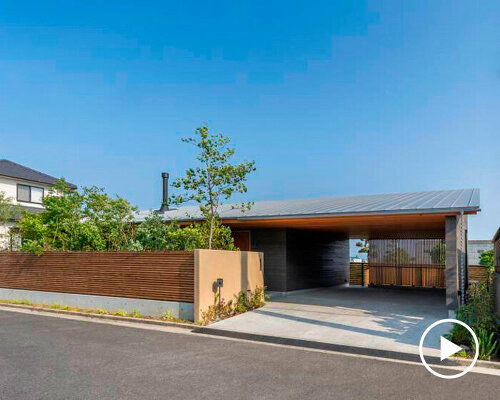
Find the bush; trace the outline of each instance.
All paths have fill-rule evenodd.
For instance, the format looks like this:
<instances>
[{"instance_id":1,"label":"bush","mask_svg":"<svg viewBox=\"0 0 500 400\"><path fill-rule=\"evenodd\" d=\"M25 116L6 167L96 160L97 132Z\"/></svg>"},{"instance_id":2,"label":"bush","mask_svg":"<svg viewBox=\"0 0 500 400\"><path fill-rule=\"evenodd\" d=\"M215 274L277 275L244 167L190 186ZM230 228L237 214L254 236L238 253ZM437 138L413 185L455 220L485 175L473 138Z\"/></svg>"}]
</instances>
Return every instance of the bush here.
<instances>
[{"instance_id":1,"label":"bush","mask_svg":"<svg viewBox=\"0 0 500 400\"><path fill-rule=\"evenodd\" d=\"M468 303L461 306L457 309L456 319L464 322L472 328L478 338L479 346L479 357L482 359L489 359L497 354L499 345L497 339L498 328L494 312L494 296L488 289L488 283L482 283L471 287L470 292L470 298ZM448 337L453 343L470 346L475 352L475 343L467 329L457 324L456 323Z\"/></svg>"},{"instance_id":2,"label":"bush","mask_svg":"<svg viewBox=\"0 0 500 400\"><path fill-rule=\"evenodd\" d=\"M475 331L478 340L479 346L478 358L482 360L489 360L497 354L499 349L499 343L495 337L495 332L490 332L482 328L480 328ZM472 339L472 349L474 353L476 351L475 347L475 343Z\"/></svg>"},{"instance_id":3,"label":"bush","mask_svg":"<svg viewBox=\"0 0 500 400\"><path fill-rule=\"evenodd\" d=\"M219 292L216 293L213 305L208 308L208 310L202 313L202 320L205 325L218 319L225 319L233 316L239 314L259 308L265 305L265 301L266 297L265 292L265 288L261 287L257 287L253 292L249 290L247 292L241 291L235 297L236 301L230 300L226 302L223 298L219 300Z\"/></svg>"}]
</instances>

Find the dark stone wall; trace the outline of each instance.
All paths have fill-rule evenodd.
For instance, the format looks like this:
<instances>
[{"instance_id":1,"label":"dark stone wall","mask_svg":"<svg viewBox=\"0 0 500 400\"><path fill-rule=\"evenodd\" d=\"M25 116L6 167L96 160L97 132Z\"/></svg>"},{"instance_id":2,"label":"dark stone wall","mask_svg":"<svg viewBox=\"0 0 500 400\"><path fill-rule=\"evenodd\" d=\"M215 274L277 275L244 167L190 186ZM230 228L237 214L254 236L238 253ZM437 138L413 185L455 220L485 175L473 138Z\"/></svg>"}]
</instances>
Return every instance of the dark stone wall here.
<instances>
[{"instance_id":1,"label":"dark stone wall","mask_svg":"<svg viewBox=\"0 0 500 400\"><path fill-rule=\"evenodd\" d=\"M349 274L349 243L348 239L329 232L318 232L306 230L301 230L289 229L287 232L287 290L297 290L309 288L330 286L347 283Z\"/></svg>"},{"instance_id":2,"label":"dark stone wall","mask_svg":"<svg viewBox=\"0 0 500 400\"><path fill-rule=\"evenodd\" d=\"M251 251L264 252L264 282L268 290L273 291L286 291L286 229L257 229L251 231Z\"/></svg>"},{"instance_id":3,"label":"dark stone wall","mask_svg":"<svg viewBox=\"0 0 500 400\"><path fill-rule=\"evenodd\" d=\"M331 286L347 282L349 273L349 243L348 239L329 232L318 232L306 230L284 229L258 229L251 232L252 251L264 252L264 274L265 284L270 291L287 291L318 287Z\"/></svg>"}]
</instances>

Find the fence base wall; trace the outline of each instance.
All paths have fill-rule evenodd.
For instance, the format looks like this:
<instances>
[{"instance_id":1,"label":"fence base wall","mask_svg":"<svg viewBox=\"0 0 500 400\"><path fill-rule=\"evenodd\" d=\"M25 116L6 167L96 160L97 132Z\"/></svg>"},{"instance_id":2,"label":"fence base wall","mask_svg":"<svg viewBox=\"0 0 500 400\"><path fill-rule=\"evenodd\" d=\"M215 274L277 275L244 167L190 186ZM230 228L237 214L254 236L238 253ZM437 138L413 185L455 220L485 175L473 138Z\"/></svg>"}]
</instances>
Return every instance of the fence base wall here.
<instances>
[{"instance_id":1,"label":"fence base wall","mask_svg":"<svg viewBox=\"0 0 500 400\"><path fill-rule=\"evenodd\" d=\"M136 309L141 315L158 317L167 312L171 313L173 317L191 321L194 319L193 303L140 299L120 297L101 296L39 291L0 288L0 299L5 300L28 300L34 303L41 303L49 305L55 303L75 307L91 309L104 309L110 312L124 311L128 313Z\"/></svg>"}]
</instances>

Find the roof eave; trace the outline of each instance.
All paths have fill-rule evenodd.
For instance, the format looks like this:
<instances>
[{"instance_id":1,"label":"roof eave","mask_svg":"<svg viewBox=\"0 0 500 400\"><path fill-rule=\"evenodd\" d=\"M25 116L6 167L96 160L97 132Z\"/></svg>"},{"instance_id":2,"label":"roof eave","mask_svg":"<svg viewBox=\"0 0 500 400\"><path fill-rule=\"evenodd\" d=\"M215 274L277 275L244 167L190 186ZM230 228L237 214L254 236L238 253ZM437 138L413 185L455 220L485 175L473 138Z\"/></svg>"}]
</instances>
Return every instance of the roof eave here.
<instances>
[{"instance_id":1,"label":"roof eave","mask_svg":"<svg viewBox=\"0 0 500 400\"><path fill-rule=\"evenodd\" d=\"M52 186L56 183L55 182L51 183L44 181L34 179L30 179L22 178L17 176L5 174L0 174L1 177L7 177L5 178L20 180L26 182L35 182L35 183L47 185ZM77 189L77 185L71 183L66 181L66 184L70 189L75 190Z\"/></svg>"},{"instance_id":2,"label":"roof eave","mask_svg":"<svg viewBox=\"0 0 500 400\"><path fill-rule=\"evenodd\" d=\"M462 213L467 214L475 214L481 211L479 207L467 207L465 208L454 208L432 209L391 210L367 212L337 213L305 214L284 214L280 215L252 216L220 217L221 221L236 220L242 221L259 220L293 219L296 218L321 218L342 217L365 216L377 216L400 215L439 214L458 215ZM203 221L202 217L179 218L164 216L164 220L171 221L176 220L180 222L199 221Z\"/></svg>"}]
</instances>

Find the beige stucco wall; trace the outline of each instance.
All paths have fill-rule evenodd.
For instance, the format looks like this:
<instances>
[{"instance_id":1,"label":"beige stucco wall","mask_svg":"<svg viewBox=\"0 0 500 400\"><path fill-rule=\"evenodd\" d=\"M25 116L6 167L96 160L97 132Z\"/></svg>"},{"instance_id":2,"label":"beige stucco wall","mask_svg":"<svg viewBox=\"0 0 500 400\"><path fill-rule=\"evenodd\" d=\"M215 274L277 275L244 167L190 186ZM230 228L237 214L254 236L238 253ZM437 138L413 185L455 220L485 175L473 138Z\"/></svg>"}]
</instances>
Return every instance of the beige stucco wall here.
<instances>
[{"instance_id":1,"label":"beige stucco wall","mask_svg":"<svg viewBox=\"0 0 500 400\"><path fill-rule=\"evenodd\" d=\"M227 301L233 299L240 291L255 290L255 287L264 287L264 264L263 253L253 252L227 251L219 250L195 250L194 303L194 316L195 322L199 322L201 319L202 312L206 311L210 305L214 304L216 294L215 289L215 283L218 278L222 278L224 282L222 289L222 298Z\"/></svg>"}]
</instances>

